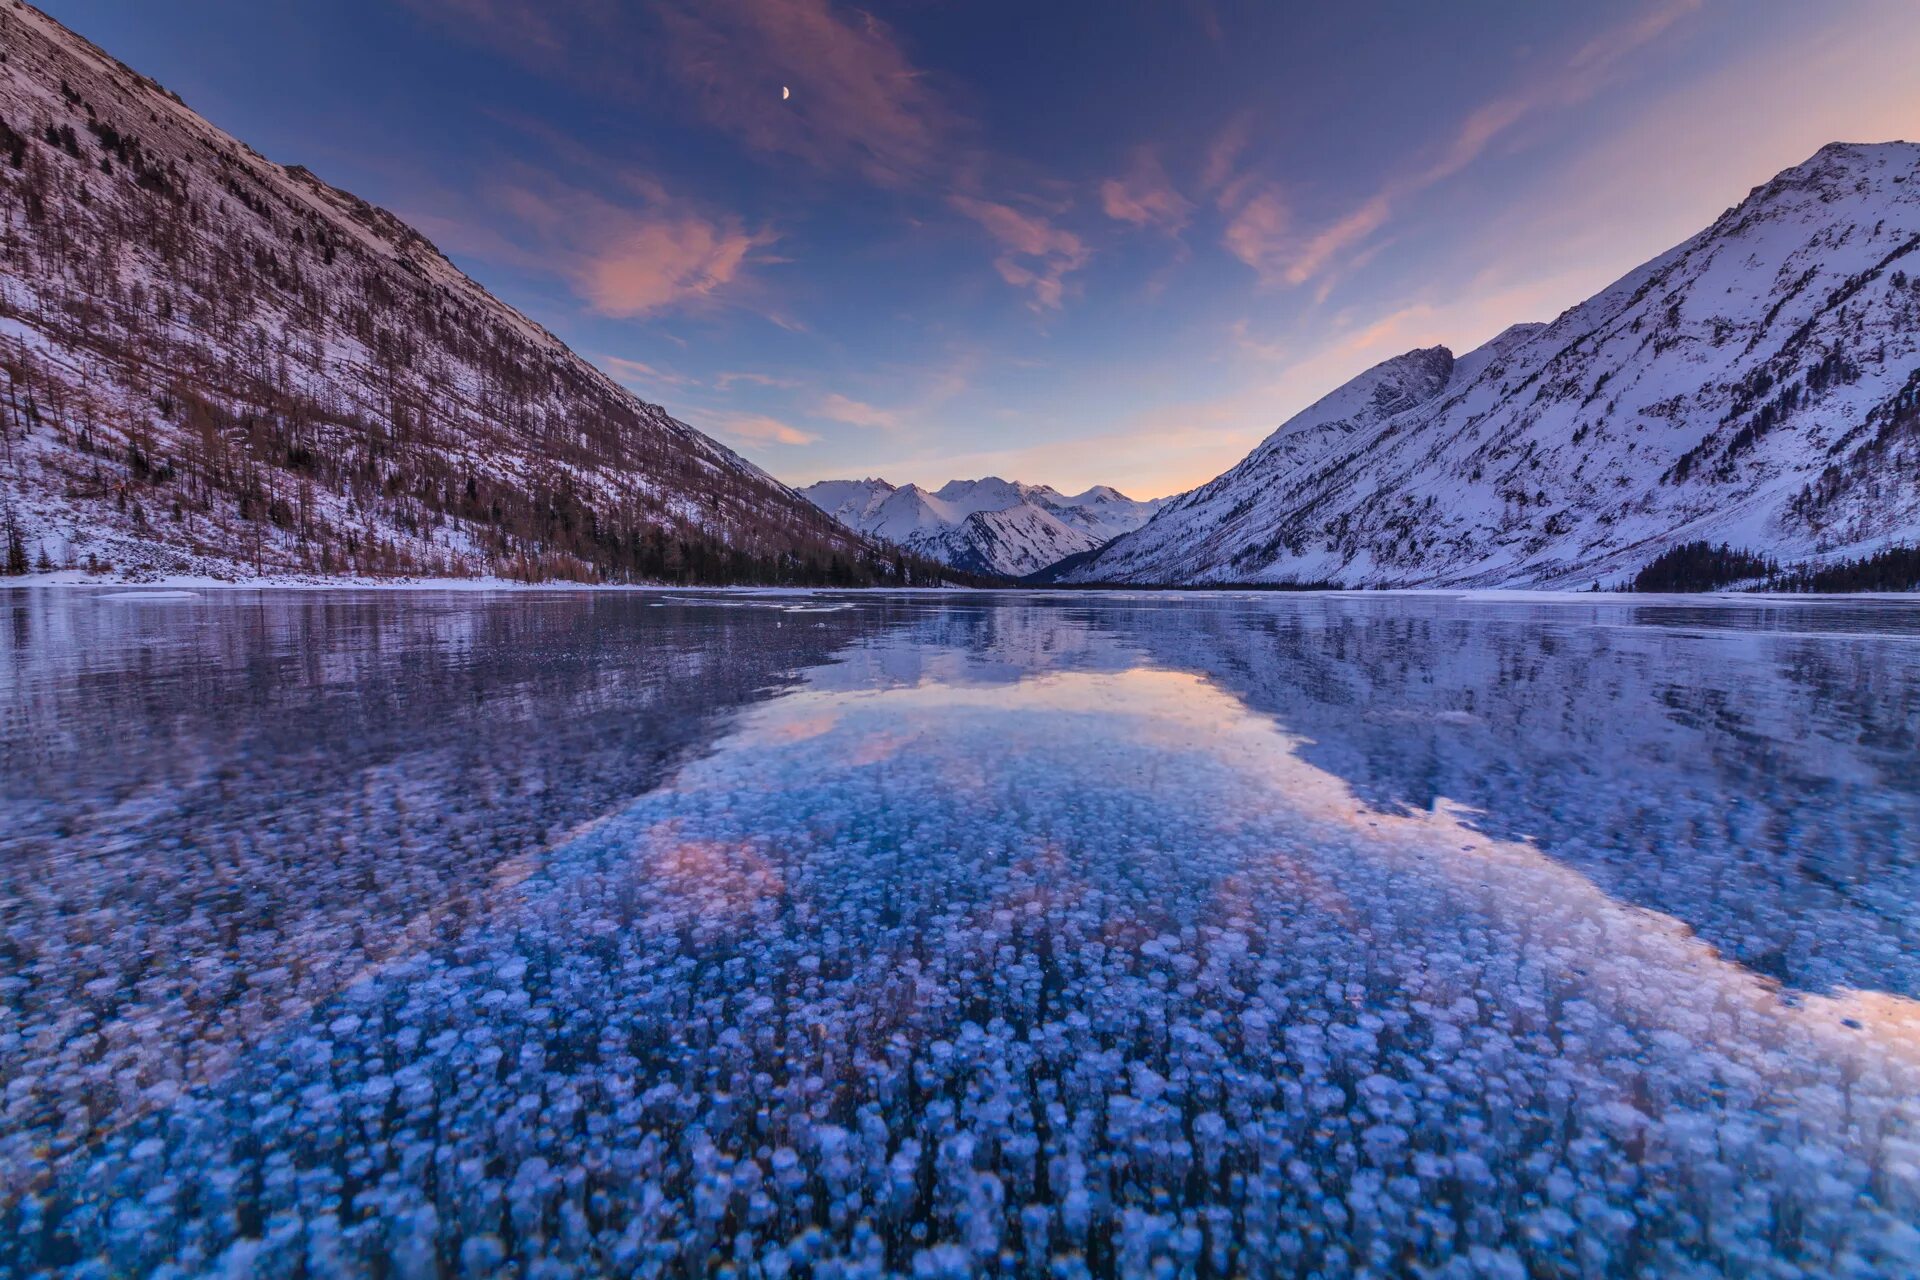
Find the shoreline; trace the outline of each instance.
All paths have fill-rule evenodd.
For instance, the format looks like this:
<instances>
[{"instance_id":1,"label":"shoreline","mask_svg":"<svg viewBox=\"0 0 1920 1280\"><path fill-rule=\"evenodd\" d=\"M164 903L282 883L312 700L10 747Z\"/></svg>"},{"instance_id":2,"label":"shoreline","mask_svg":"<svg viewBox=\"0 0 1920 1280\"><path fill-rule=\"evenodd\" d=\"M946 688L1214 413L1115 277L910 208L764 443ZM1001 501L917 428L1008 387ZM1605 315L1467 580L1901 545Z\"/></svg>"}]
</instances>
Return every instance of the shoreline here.
<instances>
[{"instance_id":1,"label":"shoreline","mask_svg":"<svg viewBox=\"0 0 1920 1280\"><path fill-rule=\"evenodd\" d=\"M74 569L0 578L0 589L82 590L124 598L180 598L185 594L245 591L346 591L504 593L689 593L779 595L976 595L995 594L1064 598L1248 598L1293 597L1371 599L1407 597L1538 604L1779 603L1826 601L1920 602L1920 592L1870 592L1833 594L1748 592L1648 593L1515 587L1441 587L1335 588L1279 591L1255 585L1062 587L1049 585L873 587L639 583L584 583L560 580L533 583L501 578L345 578L267 577L237 580L197 575L165 575L149 579L121 579Z\"/></svg>"}]
</instances>

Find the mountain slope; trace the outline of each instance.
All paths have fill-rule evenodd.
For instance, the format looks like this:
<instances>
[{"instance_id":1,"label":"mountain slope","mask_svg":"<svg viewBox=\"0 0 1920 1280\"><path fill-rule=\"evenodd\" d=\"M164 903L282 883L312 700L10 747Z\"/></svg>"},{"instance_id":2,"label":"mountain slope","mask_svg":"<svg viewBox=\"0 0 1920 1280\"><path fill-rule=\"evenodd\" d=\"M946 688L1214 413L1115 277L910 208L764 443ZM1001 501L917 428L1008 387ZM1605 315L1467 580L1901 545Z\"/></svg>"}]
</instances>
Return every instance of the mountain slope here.
<instances>
[{"instance_id":1,"label":"mountain slope","mask_svg":"<svg viewBox=\"0 0 1920 1280\"><path fill-rule=\"evenodd\" d=\"M913 484L896 487L880 479L822 481L801 489L801 493L848 528L966 571L1017 577L1029 574L1070 556L1086 553L1141 524L1167 500L1135 501L1109 486L1097 485L1078 495L1063 495L1049 486L1024 484L990 476L979 480L951 481L932 493Z\"/></svg>"},{"instance_id":2,"label":"mountain slope","mask_svg":"<svg viewBox=\"0 0 1920 1280\"><path fill-rule=\"evenodd\" d=\"M1374 368L1282 426L1242 463L1071 570L1070 580L1157 582L1335 580L1355 585L1615 585L1670 546L1699 539L1750 547L1786 562L1837 558L1920 537L1920 180L1920 145L1833 145L1767 183L1701 233L1543 326L1518 326L1458 360L1442 349L1409 353Z\"/></svg>"},{"instance_id":3,"label":"mountain slope","mask_svg":"<svg viewBox=\"0 0 1920 1280\"><path fill-rule=\"evenodd\" d=\"M494 573L686 580L867 581L894 566L754 465L656 407L639 401L465 276L399 219L294 167L277 166L209 124L164 90L30 7L0 6L0 304L0 510L36 566L109 562L132 572Z\"/></svg>"}]
</instances>

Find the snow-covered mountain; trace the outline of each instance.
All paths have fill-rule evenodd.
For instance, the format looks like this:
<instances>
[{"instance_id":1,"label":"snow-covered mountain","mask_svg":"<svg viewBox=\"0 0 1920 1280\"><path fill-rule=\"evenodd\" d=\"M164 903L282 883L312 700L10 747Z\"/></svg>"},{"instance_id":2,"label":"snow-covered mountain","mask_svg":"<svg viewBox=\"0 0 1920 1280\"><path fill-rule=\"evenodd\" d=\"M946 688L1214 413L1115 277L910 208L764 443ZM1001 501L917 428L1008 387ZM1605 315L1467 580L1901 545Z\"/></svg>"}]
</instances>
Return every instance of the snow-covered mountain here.
<instances>
[{"instance_id":1,"label":"snow-covered mountain","mask_svg":"<svg viewBox=\"0 0 1920 1280\"><path fill-rule=\"evenodd\" d=\"M164 89L29 6L0 6L0 434L0 553L35 567L100 564L138 573L493 573L691 580L874 581L894 564L747 460L614 384L552 335L488 294L400 220L296 167L274 164L202 119Z\"/></svg>"},{"instance_id":2,"label":"snow-covered mountain","mask_svg":"<svg viewBox=\"0 0 1920 1280\"><path fill-rule=\"evenodd\" d=\"M1440 348L1409 352L1371 369L1286 422L1234 469L1168 505L1143 527L1064 571L1072 582L1336 581L1352 585L1616 585L1671 546L1702 540L1749 548L1787 563L1829 561L1920 538L1920 202L1920 145L1831 145L1755 190L1707 229L1545 325L1517 325L1464 357Z\"/></svg>"},{"instance_id":3,"label":"snow-covered mountain","mask_svg":"<svg viewBox=\"0 0 1920 1280\"><path fill-rule=\"evenodd\" d=\"M913 484L897 487L881 479L821 481L799 491L846 527L967 571L1017 577L1033 573L1068 557L1085 553L1142 524L1167 500L1135 501L1109 486L1097 485L1080 494L1064 495L1052 488L989 477L970 481L953 480L932 493Z\"/></svg>"}]
</instances>

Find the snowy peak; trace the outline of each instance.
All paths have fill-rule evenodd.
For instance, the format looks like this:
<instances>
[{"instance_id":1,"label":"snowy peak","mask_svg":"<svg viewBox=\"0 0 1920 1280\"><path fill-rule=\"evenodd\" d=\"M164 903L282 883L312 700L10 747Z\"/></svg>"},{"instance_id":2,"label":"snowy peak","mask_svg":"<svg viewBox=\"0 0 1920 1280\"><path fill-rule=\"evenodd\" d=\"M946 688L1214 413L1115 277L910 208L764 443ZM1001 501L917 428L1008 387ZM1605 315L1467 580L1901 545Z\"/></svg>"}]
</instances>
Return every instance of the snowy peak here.
<instances>
[{"instance_id":1,"label":"snowy peak","mask_svg":"<svg viewBox=\"0 0 1920 1280\"><path fill-rule=\"evenodd\" d=\"M1920 145L1832 145L1759 187L1700 233L1543 325L1518 325L1457 360L1440 348L1411 352L1369 370L1286 422L1234 468L1071 570L1076 581L1336 581L1357 585L1617 585L1665 550L1690 541L1728 542L1789 563L1865 554L1920 535L1920 287Z\"/></svg>"},{"instance_id":2,"label":"snowy peak","mask_svg":"<svg viewBox=\"0 0 1920 1280\"><path fill-rule=\"evenodd\" d=\"M1450 350L1442 346L1411 351L1378 364L1285 421L1231 471L1186 495L1169 500L1164 511L1134 535L1119 539L1096 559L1099 571L1083 568L1074 577L1098 581L1103 573L1120 580L1184 581L1186 565L1194 558L1228 558L1271 519L1289 478L1333 452L1362 447L1383 424L1443 393L1453 376L1457 364Z\"/></svg>"},{"instance_id":3,"label":"snowy peak","mask_svg":"<svg viewBox=\"0 0 1920 1280\"><path fill-rule=\"evenodd\" d=\"M1071 528L1050 511L1029 501L1004 508L975 510L941 540L944 559L958 569L1021 578L1096 545L1084 531Z\"/></svg>"},{"instance_id":4,"label":"snowy peak","mask_svg":"<svg viewBox=\"0 0 1920 1280\"><path fill-rule=\"evenodd\" d=\"M806 494L815 504L843 524L855 527L895 491L895 487L882 479L869 478L861 480L830 481L811 486Z\"/></svg>"},{"instance_id":5,"label":"snowy peak","mask_svg":"<svg viewBox=\"0 0 1920 1280\"><path fill-rule=\"evenodd\" d=\"M932 493L912 484L896 487L883 480L832 480L806 486L801 493L850 529L894 543L969 572L1023 577L1068 556L1083 554L1144 523L1165 500L1134 501L1110 486L1098 485L1070 498L1047 485L1032 485L991 476L975 480L951 480Z\"/></svg>"},{"instance_id":6,"label":"snowy peak","mask_svg":"<svg viewBox=\"0 0 1920 1280\"><path fill-rule=\"evenodd\" d=\"M1452 352L1443 346L1410 351L1376 365L1285 422L1260 444L1244 465L1258 470L1300 465L1353 438L1361 436L1397 414L1416 407L1446 389L1456 366Z\"/></svg>"},{"instance_id":7,"label":"snowy peak","mask_svg":"<svg viewBox=\"0 0 1920 1280\"><path fill-rule=\"evenodd\" d=\"M1000 511L1019 504L1038 492L1053 493L1050 488L1025 485L990 476L972 481L959 480L949 481L933 494L948 508L963 517L976 511Z\"/></svg>"}]
</instances>

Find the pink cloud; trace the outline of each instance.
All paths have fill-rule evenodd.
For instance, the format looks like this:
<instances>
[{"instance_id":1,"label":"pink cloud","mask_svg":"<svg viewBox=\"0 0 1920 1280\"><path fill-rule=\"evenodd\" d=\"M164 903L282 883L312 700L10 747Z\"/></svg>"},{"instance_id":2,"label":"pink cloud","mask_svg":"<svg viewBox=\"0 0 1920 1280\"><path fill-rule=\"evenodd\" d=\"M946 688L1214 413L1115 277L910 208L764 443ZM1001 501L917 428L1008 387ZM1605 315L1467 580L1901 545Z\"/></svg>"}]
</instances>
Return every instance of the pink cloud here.
<instances>
[{"instance_id":1,"label":"pink cloud","mask_svg":"<svg viewBox=\"0 0 1920 1280\"><path fill-rule=\"evenodd\" d=\"M771 229L747 229L738 218L674 197L657 181L645 175L627 175L617 184L628 196L620 200L572 185L546 173L521 166L481 193L480 204L496 214L494 227L481 226L468 210L456 218L442 214L429 220L453 245L528 270L559 274L592 310L611 317L626 318L738 298L762 249L779 238Z\"/></svg>"},{"instance_id":2,"label":"pink cloud","mask_svg":"<svg viewBox=\"0 0 1920 1280\"><path fill-rule=\"evenodd\" d=\"M563 6L538 0L404 0L410 6L458 37L487 45L544 73L565 77L570 84L611 98L655 101L661 79L672 87L671 99L756 150L790 155L823 170L860 173L883 186L902 186L940 172L968 125L943 99L888 26L869 13L820 0L661 0L639 7L609 0L572 0Z\"/></svg>"},{"instance_id":3,"label":"pink cloud","mask_svg":"<svg viewBox=\"0 0 1920 1280\"><path fill-rule=\"evenodd\" d=\"M772 242L769 233L750 233L692 215L658 219L636 218L591 249L575 276L577 287L595 309L611 317L632 317L664 309L692 300L707 298L736 279L754 248Z\"/></svg>"},{"instance_id":4,"label":"pink cloud","mask_svg":"<svg viewBox=\"0 0 1920 1280\"><path fill-rule=\"evenodd\" d=\"M530 0L404 0L460 37L489 45L575 87L607 98L683 109L756 152L788 156L825 173L853 173L880 187L912 189L947 198L1002 239L1011 207L986 198L995 159L980 146L976 122L955 109L889 26L871 13L825 0L663 0L632 7L605 0L550 6ZM727 287L772 239L709 219L708 224L650 222L605 237L604 251L571 274L583 296L608 314L640 314ZM1086 247L1070 233L1058 231L1039 252L1006 245L994 265L1005 280L1031 293L1036 309L1059 308L1065 295L1063 277L1085 262ZM770 310L765 318L797 329L803 326ZM1171 205L1142 205L1163 218Z\"/></svg>"},{"instance_id":5,"label":"pink cloud","mask_svg":"<svg viewBox=\"0 0 1920 1280\"><path fill-rule=\"evenodd\" d=\"M708 422L720 435L743 443L800 446L817 442L821 437L765 415L749 414L730 414L721 416Z\"/></svg>"},{"instance_id":6,"label":"pink cloud","mask_svg":"<svg viewBox=\"0 0 1920 1280\"><path fill-rule=\"evenodd\" d=\"M1388 220L1391 211L1388 199L1382 195L1376 195L1306 240L1285 267L1284 277L1288 283L1298 285L1316 276L1332 261L1369 237Z\"/></svg>"},{"instance_id":7,"label":"pink cloud","mask_svg":"<svg viewBox=\"0 0 1920 1280\"><path fill-rule=\"evenodd\" d=\"M1458 124L1430 164L1388 182L1316 232L1290 240L1279 236L1271 187L1258 186L1249 175L1234 172L1246 143L1246 118L1233 121L1209 150L1203 186L1217 192L1216 202L1232 215L1224 240L1228 249L1267 280L1301 285L1336 268L1391 220L1397 204L1465 170L1499 140L1540 112L1577 105L1598 93L1620 62L1666 32L1673 24L1700 7L1701 0L1657 0L1636 17L1604 31L1551 71L1474 109Z\"/></svg>"},{"instance_id":8,"label":"pink cloud","mask_svg":"<svg viewBox=\"0 0 1920 1280\"><path fill-rule=\"evenodd\" d=\"M1099 187L1103 212L1112 219L1140 227L1154 227L1174 234L1185 226L1192 212L1192 204L1176 189L1152 150L1144 148L1134 154L1128 170L1124 175L1104 180Z\"/></svg>"},{"instance_id":9,"label":"pink cloud","mask_svg":"<svg viewBox=\"0 0 1920 1280\"><path fill-rule=\"evenodd\" d=\"M602 367L617 379L627 383L636 382L647 385L663 385L679 387L699 385L696 380L668 371L638 360L609 355L601 358Z\"/></svg>"},{"instance_id":10,"label":"pink cloud","mask_svg":"<svg viewBox=\"0 0 1920 1280\"><path fill-rule=\"evenodd\" d=\"M883 186L900 186L940 169L963 125L908 56L890 28L870 13L837 7L826 0L665 0L655 11L671 47L660 60L709 121L758 150L790 154L822 169L859 172ZM791 99L779 99L782 86L791 87Z\"/></svg>"},{"instance_id":11,"label":"pink cloud","mask_svg":"<svg viewBox=\"0 0 1920 1280\"><path fill-rule=\"evenodd\" d=\"M886 430L898 429L902 424L897 414L836 393L830 393L821 398L814 410L815 416L856 426Z\"/></svg>"},{"instance_id":12,"label":"pink cloud","mask_svg":"<svg viewBox=\"0 0 1920 1280\"><path fill-rule=\"evenodd\" d=\"M792 388L802 385L798 379L747 371L728 371L718 374L714 380L716 390L727 391L736 383L742 382L770 388Z\"/></svg>"},{"instance_id":13,"label":"pink cloud","mask_svg":"<svg viewBox=\"0 0 1920 1280\"><path fill-rule=\"evenodd\" d=\"M1243 111L1231 119L1208 147L1200 179L1202 191L1219 192L1233 180L1241 157L1249 143L1253 117Z\"/></svg>"},{"instance_id":14,"label":"pink cloud","mask_svg":"<svg viewBox=\"0 0 1920 1280\"><path fill-rule=\"evenodd\" d=\"M1233 213L1223 233L1222 243L1235 256L1259 273L1263 279L1278 275L1284 268L1290 245L1291 218L1286 202L1276 187L1266 186L1244 200Z\"/></svg>"},{"instance_id":15,"label":"pink cloud","mask_svg":"<svg viewBox=\"0 0 1920 1280\"><path fill-rule=\"evenodd\" d=\"M1064 293L1064 277L1084 265L1091 253L1077 234L1055 226L1047 219L1001 203L956 194L948 198L951 206L983 227L1002 248L993 265L1002 278L1014 287L1032 290L1034 309L1060 309Z\"/></svg>"}]
</instances>

